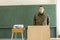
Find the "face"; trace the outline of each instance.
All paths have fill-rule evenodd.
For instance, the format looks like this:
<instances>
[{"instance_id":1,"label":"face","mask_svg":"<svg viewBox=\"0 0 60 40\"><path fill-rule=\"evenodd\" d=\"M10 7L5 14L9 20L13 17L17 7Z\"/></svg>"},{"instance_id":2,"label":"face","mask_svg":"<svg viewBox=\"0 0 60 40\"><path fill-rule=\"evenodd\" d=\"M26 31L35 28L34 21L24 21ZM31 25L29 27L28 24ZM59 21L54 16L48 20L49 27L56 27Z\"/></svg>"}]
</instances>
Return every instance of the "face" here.
<instances>
[{"instance_id":1,"label":"face","mask_svg":"<svg viewBox=\"0 0 60 40\"><path fill-rule=\"evenodd\" d=\"M44 7L40 7L39 10L40 13L43 13L44 11Z\"/></svg>"}]
</instances>

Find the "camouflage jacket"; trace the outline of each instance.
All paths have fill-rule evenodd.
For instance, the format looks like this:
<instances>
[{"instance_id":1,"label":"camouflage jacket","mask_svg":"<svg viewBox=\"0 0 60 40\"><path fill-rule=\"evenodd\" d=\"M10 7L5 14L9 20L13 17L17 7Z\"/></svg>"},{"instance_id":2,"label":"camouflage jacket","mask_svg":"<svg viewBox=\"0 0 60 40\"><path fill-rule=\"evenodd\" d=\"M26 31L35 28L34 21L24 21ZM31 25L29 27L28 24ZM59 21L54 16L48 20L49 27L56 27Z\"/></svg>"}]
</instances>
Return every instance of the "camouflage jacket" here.
<instances>
[{"instance_id":1,"label":"camouflage jacket","mask_svg":"<svg viewBox=\"0 0 60 40\"><path fill-rule=\"evenodd\" d=\"M42 15L39 13L38 13L34 15L34 25L49 25L50 23L49 24L50 19L48 15L45 13L42 14Z\"/></svg>"}]
</instances>

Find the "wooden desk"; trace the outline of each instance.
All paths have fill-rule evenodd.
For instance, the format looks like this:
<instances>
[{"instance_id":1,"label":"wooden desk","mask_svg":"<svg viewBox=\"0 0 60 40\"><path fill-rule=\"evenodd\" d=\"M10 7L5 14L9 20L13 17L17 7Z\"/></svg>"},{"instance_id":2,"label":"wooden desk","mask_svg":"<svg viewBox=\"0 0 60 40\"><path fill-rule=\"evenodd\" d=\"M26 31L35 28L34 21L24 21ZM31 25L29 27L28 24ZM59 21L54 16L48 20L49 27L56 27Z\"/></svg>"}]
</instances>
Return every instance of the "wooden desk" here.
<instances>
[{"instance_id":1,"label":"wooden desk","mask_svg":"<svg viewBox=\"0 0 60 40\"><path fill-rule=\"evenodd\" d=\"M28 33L27 38L27 40L50 40L50 27L48 26L28 26L27 35Z\"/></svg>"},{"instance_id":2,"label":"wooden desk","mask_svg":"<svg viewBox=\"0 0 60 40\"><path fill-rule=\"evenodd\" d=\"M12 29L12 32L21 33L19 32L24 32L24 29Z\"/></svg>"},{"instance_id":3,"label":"wooden desk","mask_svg":"<svg viewBox=\"0 0 60 40\"><path fill-rule=\"evenodd\" d=\"M14 36L15 36L15 40L17 40L17 33L21 33L22 37L22 40L23 40L23 35L24 29L20 28L20 29L13 28L12 31L12 33L11 40L13 40ZM15 32L15 35L14 34Z\"/></svg>"}]
</instances>

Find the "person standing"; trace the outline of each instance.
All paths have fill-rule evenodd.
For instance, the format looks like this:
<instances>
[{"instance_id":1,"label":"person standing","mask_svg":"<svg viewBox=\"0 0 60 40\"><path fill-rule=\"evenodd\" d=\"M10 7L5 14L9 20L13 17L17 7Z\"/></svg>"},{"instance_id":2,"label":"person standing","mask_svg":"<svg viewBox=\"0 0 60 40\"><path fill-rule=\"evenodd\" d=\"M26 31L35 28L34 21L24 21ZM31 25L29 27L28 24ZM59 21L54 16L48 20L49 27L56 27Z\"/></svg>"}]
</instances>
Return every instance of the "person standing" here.
<instances>
[{"instance_id":1,"label":"person standing","mask_svg":"<svg viewBox=\"0 0 60 40\"><path fill-rule=\"evenodd\" d=\"M39 7L39 12L34 15L34 25L43 25L41 26L46 25L50 25L50 19L47 13L44 12L44 7L42 6Z\"/></svg>"}]
</instances>

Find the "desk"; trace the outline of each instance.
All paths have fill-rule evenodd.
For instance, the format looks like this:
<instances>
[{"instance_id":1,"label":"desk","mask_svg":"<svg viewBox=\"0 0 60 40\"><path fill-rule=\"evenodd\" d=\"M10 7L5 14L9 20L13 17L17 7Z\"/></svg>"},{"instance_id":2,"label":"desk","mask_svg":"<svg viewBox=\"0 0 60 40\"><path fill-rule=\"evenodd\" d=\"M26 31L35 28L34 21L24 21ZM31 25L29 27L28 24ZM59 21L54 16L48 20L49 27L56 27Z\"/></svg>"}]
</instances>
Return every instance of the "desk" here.
<instances>
[{"instance_id":1,"label":"desk","mask_svg":"<svg viewBox=\"0 0 60 40\"><path fill-rule=\"evenodd\" d=\"M27 35L27 40L50 40L50 27L48 26L28 26Z\"/></svg>"},{"instance_id":2,"label":"desk","mask_svg":"<svg viewBox=\"0 0 60 40\"><path fill-rule=\"evenodd\" d=\"M21 33L22 35L22 40L23 40L23 35L24 29L20 28L21 29L17 29L13 28L12 31L12 33L11 40L13 40L14 34L15 32L15 40L17 40L17 33Z\"/></svg>"}]
</instances>

